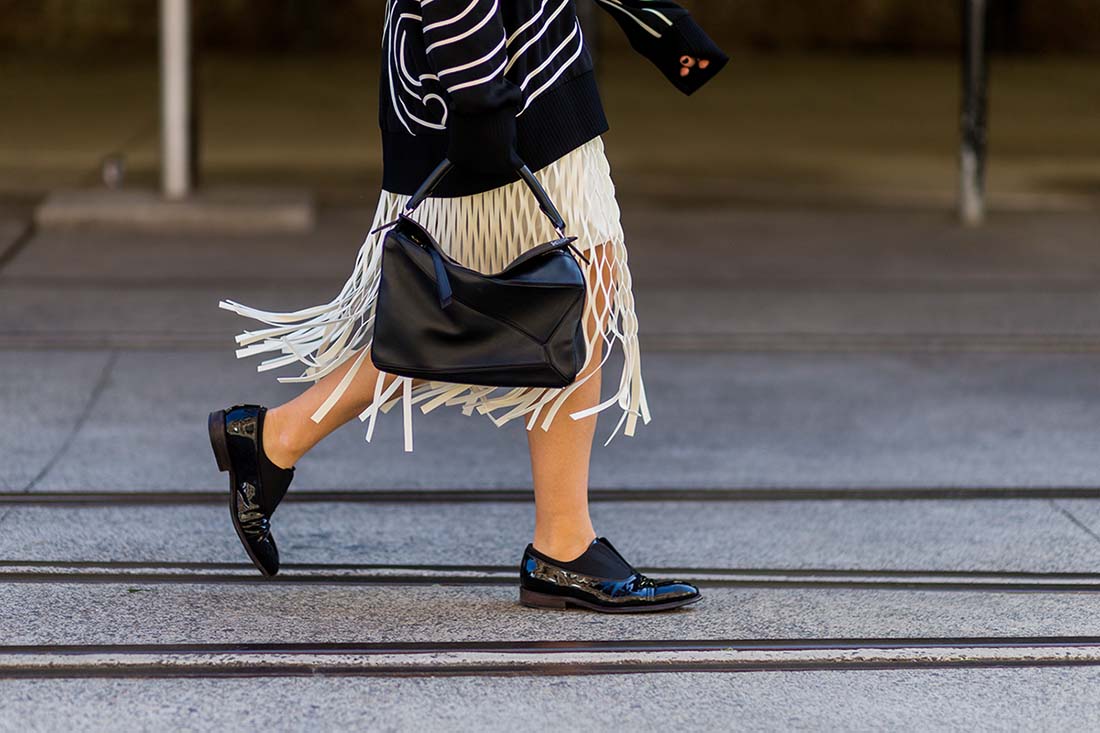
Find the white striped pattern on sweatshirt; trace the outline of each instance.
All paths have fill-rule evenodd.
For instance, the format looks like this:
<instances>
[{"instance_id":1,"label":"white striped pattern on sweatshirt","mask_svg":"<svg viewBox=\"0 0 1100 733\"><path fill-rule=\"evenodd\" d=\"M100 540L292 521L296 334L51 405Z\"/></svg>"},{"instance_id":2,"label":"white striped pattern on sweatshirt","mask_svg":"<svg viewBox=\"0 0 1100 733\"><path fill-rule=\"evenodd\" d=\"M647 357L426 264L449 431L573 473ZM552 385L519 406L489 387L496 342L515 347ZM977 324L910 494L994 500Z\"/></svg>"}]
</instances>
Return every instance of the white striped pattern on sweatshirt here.
<instances>
[{"instance_id":1,"label":"white striped pattern on sweatshirt","mask_svg":"<svg viewBox=\"0 0 1100 733\"><path fill-rule=\"evenodd\" d=\"M494 85L515 84L523 94L518 116L572 70L579 73L578 64L591 64L572 0L387 0L383 45L385 59L384 90L396 119L413 136L420 130L446 130L450 103L455 94L490 95ZM626 15L646 33L660 38L662 29L673 22L661 8L670 4L661 0L595 0L610 13Z\"/></svg>"}]
</instances>

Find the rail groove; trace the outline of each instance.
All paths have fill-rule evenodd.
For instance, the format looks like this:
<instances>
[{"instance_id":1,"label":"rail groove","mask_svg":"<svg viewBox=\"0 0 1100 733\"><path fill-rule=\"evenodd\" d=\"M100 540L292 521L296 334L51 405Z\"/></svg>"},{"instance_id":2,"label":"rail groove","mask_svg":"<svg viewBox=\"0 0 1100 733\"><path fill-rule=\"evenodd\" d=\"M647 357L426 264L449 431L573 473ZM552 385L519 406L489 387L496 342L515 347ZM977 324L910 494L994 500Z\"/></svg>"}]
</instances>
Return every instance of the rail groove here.
<instances>
[{"instance_id":1,"label":"rail groove","mask_svg":"<svg viewBox=\"0 0 1100 733\"><path fill-rule=\"evenodd\" d=\"M1070 487L1060 486L1038 487L948 487L878 488L753 487L658 489L596 488L590 490L590 502L734 502L757 501L903 501L1038 499L1100 499L1100 487ZM533 501L533 493L528 489L513 489L365 490L297 490L288 494L284 501L291 503L512 503ZM162 491L107 491L89 490L60 492L0 492L0 505L57 506L102 506L223 504L228 500L224 490Z\"/></svg>"},{"instance_id":2,"label":"rail groove","mask_svg":"<svg viewBox=\"0 0 1100 733\"><path fill-rule=\"evenodd\" d=\"M231 563L161 563L149 561L34 561L0 560L0 583L65 584L129 584L133 585L194 584L319 585L384 586L435 585L464 586L507 586L516 584L516 570L513 566L491 565L284 564L282 573L272 578L260 577L250 565ZM677 577L707 588L803 588L993 592L1100 593L1100 573L1091 573L961 570L950 571L906 569L714 568L655 567L641 570L656 577Z\"/></svg>"},{"instance_id":3,"label":"rail groove","mask_svg":"<svg viewBox=\"0 0 1100 733\"><path fill-rule=\"evenodd\" d=\"M1063 637L945 637L923 638L649 640L324 643L79 645L25 645L0 647L0 678L132 678L341 676L406 677L410 676L579 675L686 672L742 672L788 670L876 670L972 668L1100 666L1100 638L1067 636Z\"/></svg>"}]
</instances>

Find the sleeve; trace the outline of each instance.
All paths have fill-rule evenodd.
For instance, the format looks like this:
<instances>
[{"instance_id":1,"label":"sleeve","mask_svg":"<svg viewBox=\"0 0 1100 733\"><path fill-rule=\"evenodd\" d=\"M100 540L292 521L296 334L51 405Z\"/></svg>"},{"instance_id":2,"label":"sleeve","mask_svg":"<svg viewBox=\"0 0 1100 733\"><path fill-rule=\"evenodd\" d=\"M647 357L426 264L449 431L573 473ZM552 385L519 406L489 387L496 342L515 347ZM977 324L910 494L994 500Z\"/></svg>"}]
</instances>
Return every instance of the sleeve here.
<instances>
[{"instance_id":1,"label":"sleeve","mask_svg":"<svg viewBox=\"0 0 1100 733\"><path fill-rule=\"evenodd\" d=\"M688 11L672 0L596 0L597 4L612 16L624 31L632 47L647 58L682 92L691 95L716 75L728 63L729 58L696 22ZM687 76L680 76L681 58L684 54L700 59L706 59L710 62L706 70L694 67Z\"/></svg>"},{"instance_id":2,"label":"sleeve","mask_svg":"<svg viewBox=\"0 0 1100 733\"><path fill-rule=\"evenodd\" d=\"M513 173L521 164L516 151L516 118L522 98L521 88L504 78L508 63L505 28L501 16L499 0L421 0L423 36L428 63L439 79L448 103L448 159L460 167L491 175Z\"/></svg>"}]
</instances>

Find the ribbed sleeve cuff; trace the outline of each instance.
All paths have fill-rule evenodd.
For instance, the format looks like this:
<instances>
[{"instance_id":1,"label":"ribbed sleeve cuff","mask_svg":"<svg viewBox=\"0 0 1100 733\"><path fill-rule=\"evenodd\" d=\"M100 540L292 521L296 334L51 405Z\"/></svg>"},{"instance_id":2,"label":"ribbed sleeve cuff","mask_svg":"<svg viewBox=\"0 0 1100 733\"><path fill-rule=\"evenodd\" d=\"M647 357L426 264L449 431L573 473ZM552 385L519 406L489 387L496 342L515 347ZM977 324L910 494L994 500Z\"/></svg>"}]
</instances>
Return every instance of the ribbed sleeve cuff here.
<instances>
[{"instance_id":1,"label":"ribbed sleeve cuff","mask_svg":"<svg viewBox=\"0 0 1100 733\"><path fill-rule=\"evenodd\" d=\"M657 66L678 89L687 95L691 95L721 71L729 61L729 57L706 33L690 15L684 15L671 26L660 40L661 50L659 56L653 59ZM707 69L700 69L696 64L687 76L680 76L681 65L680 60L685 54L699 59L707 59L709 63Z\"/></svg>"}]
</instances>

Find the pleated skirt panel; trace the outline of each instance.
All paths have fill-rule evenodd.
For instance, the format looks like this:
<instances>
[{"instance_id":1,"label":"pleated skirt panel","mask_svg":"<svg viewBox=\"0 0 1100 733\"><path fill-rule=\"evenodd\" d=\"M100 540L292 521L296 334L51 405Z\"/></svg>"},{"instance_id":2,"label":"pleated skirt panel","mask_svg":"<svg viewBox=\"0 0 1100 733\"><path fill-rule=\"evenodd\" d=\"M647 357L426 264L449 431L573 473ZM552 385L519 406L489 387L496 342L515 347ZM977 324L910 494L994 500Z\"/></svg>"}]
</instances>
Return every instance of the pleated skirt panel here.
<instances>
[{"instance_id":1,"label":"pleated skirt panel","mask_svg":"<svg viewBox=\"0 0 1100 733\"><path fill-rule=\"evenodd\" d=\"M651 419L642 378L637 319L620 213L602 139L597 137L536 173L567 222L567 233L578 237L576 245L592 262L585 267L587 291L584 331L588 349L580 379L563 388L506 388L431 381L415 384L411 378L377 379L373 403L359 415L367 424L366 439L371 441L378 416L402 405L405 451L413 450L413 407L426 414L440 407L460 407L465 415L482 414L498 426L523 418L527 429L549 429L568 397L598 370L591 368L598 339L602 339L601 370L616 346L622 351L622 367L617 386L610 398L567 413L571 419L582 419L617 406L621 414L605 445L620 432L632 437L639 419L647 424ZM262 372L297 365L305 367L301 375L278 377L284 383L316 382L351 361L343 378L311 418L318 423L342 399L368 356L381 269L384 232L368 234L358 253L352 272L338 295L328 303L289 312L265 311L225 299L218 305L264 325L236 336L238 359L264 355L257 369ZM526 249L557 237L554 229L523 182L518 182L473 196L428 199L412 214L455 260L483 273L499 272ZM371 229L395 220L404 209L408 196L382 191Z\"/></svg>"}]
</instances>

